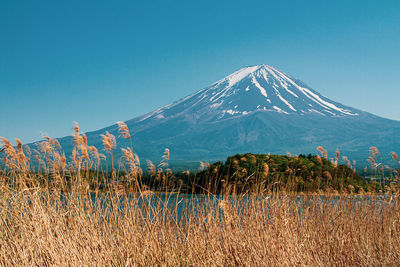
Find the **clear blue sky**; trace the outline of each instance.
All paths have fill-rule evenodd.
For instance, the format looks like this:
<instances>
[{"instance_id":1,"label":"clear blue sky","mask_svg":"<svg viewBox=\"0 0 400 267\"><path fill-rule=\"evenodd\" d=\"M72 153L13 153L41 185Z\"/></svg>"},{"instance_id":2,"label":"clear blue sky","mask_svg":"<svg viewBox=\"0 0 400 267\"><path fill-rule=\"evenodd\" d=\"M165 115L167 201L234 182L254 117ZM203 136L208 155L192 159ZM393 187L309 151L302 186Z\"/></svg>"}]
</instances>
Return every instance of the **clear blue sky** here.
<instances>
[{"instance_id":1,"label":"clear blue sky","mask_svg":"<svg viewBox=\"0 0 400 267\"><path fill-rule=\"evenodd\" d=\"M276 67L300 79L318 91L336 101L392 119L400 120L400 1L349 1L179 1L36 1L1 0L0 5L0 135L9 138L19 137L28 142L40 139L42 134L58 137L71 134L72 121L78 121L84 131L96 130L120 120L127 120L160 107L194 92L244 66L265 63Z\"/></svg>"}]
</instances>

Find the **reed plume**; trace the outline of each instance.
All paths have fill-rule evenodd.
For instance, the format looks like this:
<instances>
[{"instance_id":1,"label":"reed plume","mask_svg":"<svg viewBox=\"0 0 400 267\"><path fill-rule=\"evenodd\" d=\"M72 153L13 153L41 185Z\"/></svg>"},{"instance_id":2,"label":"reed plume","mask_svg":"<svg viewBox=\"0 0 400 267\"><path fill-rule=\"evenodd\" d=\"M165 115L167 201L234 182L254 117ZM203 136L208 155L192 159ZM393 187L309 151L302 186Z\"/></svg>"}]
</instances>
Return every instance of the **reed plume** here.
<instances>
[{"instance_id":1,"label":"reed plume","mask_svg":"<svg viewBox=\"0 0 400 267\"><path fill-rule=\"evenodd\" d=\"M111 134L110 134L107 130L105 135L103 134L99 135L102 137L102 140L105 150L110 152L111 151L116 147L116 141L115 136Z\"/></svg>"},{"instance_id":2,"label":"reed plume","mask_svg":"<svg viewBox=\"0 0 400 267\"><path fill-rule=\"evenodd\" d=\"M155 175L156 173L156 166L151 162L153 161L147 160L146 159L148 172L152 175Z\"/></svg>"},{"instance_id":3,"label":"reed plume","mask_svg":"<svg viewBox=\"0 0 400 267\"><path fill-rule=\"evenodd\" d=\"M138 155L132 152L131 148L121 148L122 153L122 157L128 166L128 171L133 174L136 175L140 173L141 173L140 165L140 161Z\"/></svg>"},{"instance_id":4,"label":"reed plume","mask_svg":"<svg viewBox=\"0 0 400 267\"><path fill-rule=\"evenodd\" d=\"M121 137L125 139L127 139L131 138L130 132L128 126L126 125L127 124L121 121L118 121L117 124L119 128L119 132Z\"/></svg>"},{"instance_id":5,"label":"reed plume","mask_svg":"<svg viewBox=\"0 0 400 267\"><path fill-rule=\"evenodd\" d=\"M160 164L157 166L160 168L164 168L162 167L168 168L168 162L170 155L170 150L167 148L165 148L163 155L162 155Z\"/></svg>"},{"instance_id":6,"label":"reed plume","mask_svg":"<svg viewBox=\"0 0 400 267\"><path fill-rule=\"evenodd\" d=\"M79 135L80 131L80 127L78 123L76 122L74 122L74 124L73 128L76 134L77 132Z\"/></svg>"},{"instance_id":7,"label":"reed plume","mask_svg":"<svg viewBox=\"0 0 400 267\"><path fill-rule=\"evenodd\" d=\"M262 174L263 178L267 178L269 174L269 165L266 163L264 163L263 166L263 172Z\"/></svg>"},{"instance_id":8,"label":"reed plume","mask_svg":"<svg viewBox=\"0 0 400 267\"><path fill-rule=\"evenodd\" d=\"M377 147L372 146L371 148L370 146L370 154L373 155L378 155L379 153L379 151Z\"/></svg>"},{"instance_id":9,"label":"reed plume","mask_svg":"<svg viewBox=\"0 0 400 267\"><path fill-rule=\"evenodd\" d=\"M200 168L198 169L203 170L204 170L208 168L210 165L208 162L204 162L200 161Z\"/></svg>"},{"instance_id":10,"label":"reed plume","mask_svg":"<svg viewBox=\"0 0 400 267\"><path fill-rule=\"evenodd\" d=\"M162 157L162 160L167 161L169 160L170 156L170 151L167 147L164 151L164 153Z\"/></svg>"},{"instance_id":11,"label":"reed plume","mask_svg":"<svg viewBox=\"0 0 400 267\"><path fill-rule=\"evenodd\" d=\"M3 137L0 137L0 141L2 142L2 147L1 151L4 151L7 156L12 159L15 159L16 157L16 152L14 148L9 140Z\"/></svg>"},{"instance_id":12,"label":"reed plume","mask_svg":"<svg viewBox=\"0 0 400 267\"><path fill-rule=\"evenodd\" d=\"M338 148L336 151L336 157L334 163L335 167L337 167L339 162L340 155L340 151Z\"/></svg>"},{"instance_id":13,"label":"reed plume","mask_svg":"<svg viewBox=\"0 0 400 267\"><path fill-rule=\"evenodd\" d=\"M322 146L318 146L317 149L318 150L321 152L323 158L324 157L326 159L328 159L328 154L327 150L325 150Z\"/></svg>"},{"instance_id":14,"label":"reed plume","mask_svg":"<svg viewBox=\"0 0 400 267\"><path fill-rule=\"evenodd\" d=\"M352 165L350 161L347 156L343 156L343 161L347 164L345 165L349 166L351 169Z\"/></svg>"}]
</instances>

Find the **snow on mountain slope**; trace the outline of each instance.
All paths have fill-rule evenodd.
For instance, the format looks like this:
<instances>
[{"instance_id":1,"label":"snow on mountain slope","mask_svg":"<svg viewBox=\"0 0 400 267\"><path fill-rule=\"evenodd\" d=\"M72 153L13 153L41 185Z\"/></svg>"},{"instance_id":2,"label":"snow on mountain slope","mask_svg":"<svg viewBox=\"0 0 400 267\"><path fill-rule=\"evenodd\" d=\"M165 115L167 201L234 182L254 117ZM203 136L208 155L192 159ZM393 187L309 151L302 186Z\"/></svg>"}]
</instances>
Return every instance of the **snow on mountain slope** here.
<instances>
[{"instance_id":1,"label":"snow on mountain slope","mask_svg":"<svg viewBox=\"0 0 400 267\"><path fill-rule=\"evenodd\" d=\"M344 106L325 97L307 86L300 81L288 75L269 65L257 65L243 68L192 95L152 112L138 118L134 121L142 121L150 119L166 119L191 114L195 114L204 121L225 119L245 115L256 112L276 112L284 114L298 114L303 115L312 113L323 116L334 117L359 116L359 111L349 107Z\"/></svg>"}]
</instances>

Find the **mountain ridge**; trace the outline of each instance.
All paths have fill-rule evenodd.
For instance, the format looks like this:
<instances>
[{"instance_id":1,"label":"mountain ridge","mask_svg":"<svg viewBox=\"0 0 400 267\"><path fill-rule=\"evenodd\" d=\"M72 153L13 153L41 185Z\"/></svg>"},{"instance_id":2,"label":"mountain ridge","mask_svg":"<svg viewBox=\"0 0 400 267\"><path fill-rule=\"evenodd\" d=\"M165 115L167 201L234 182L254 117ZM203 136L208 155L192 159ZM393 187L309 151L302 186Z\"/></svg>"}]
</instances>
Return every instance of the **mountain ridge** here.
<instances>
[{"instance_id":1,"label":"mountain ridge","mask_svg":"<svg viewBox=\"0 0 400 267\"><path fill-rule=\"evenodd\" d=\"M316 147L321 145L333 152L338 148L351 158L364 161L368 156L368 149L372 146L381 147L386 155L391 151L400 151L400 122L380 117L364 111L343 105L322 95L299 80L269 65L262 64L242 68L210 85L179 100L153 111L126 121L133 135L136 152L143 158L157 161L165 147L171 149L171 159L180 162L190 162L223 159L230 155L238 153L286 153L301 154L316 153ZM86 133L90 144L99 148L103 146L99 135L107 131L118 137L118 125L112 125L96 131ZM72 151L72 137L65 137L59 139L64 148L68 152ZM128 146L127 140L119 139L116 152L120 154L120 147Z\"/></svg>"}]
</instances>

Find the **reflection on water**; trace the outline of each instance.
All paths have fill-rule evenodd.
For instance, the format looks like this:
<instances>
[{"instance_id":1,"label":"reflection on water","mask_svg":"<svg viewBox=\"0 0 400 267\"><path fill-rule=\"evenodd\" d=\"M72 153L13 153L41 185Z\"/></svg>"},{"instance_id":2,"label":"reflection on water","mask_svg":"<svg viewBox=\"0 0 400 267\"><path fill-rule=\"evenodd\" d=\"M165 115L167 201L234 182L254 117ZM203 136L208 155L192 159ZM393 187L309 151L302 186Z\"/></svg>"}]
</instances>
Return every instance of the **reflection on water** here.
<instances>
[{"instance_id":1,"label":"reflection on water","mask_svg":"<svg viewBox=\"0 0 400 267\"><path fill-rule=\"evenodd\" d=\"M89 193L91 194L71 197L68 193L60 195L61 203L66 206L71 205L71 203L81 203L81 205L90 205L93 210L105 212L106 210L113 211L117 210L121 216L126 216L130 212L140 212L143 218L150 219L157 217L162 219L171 218L178 222L182 222L190 218L196 218L199 216L206 216L210 214L220 216L224 214L221 203L227 205L237 213L245 216L248 209L256 207L267 214L269 219L269 213L271 209L271 205L278 205L286 209L287 212L300 215L304 209L312 209L316 214L323 212L323 209L327 207L345 210L359 208L368 208L373 207L378 208L383 205L393 205L394 201L390 195L334 196L314 195L308 196L304 195L276 196L266 195L261 197L248 195L240 196L184 194L162 193L156 193L149 195L142 195L138 194L119 196L108 193ZM74 201L78 198L85 201Z\"/></svg>"}]
</instances>

